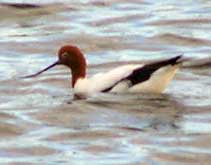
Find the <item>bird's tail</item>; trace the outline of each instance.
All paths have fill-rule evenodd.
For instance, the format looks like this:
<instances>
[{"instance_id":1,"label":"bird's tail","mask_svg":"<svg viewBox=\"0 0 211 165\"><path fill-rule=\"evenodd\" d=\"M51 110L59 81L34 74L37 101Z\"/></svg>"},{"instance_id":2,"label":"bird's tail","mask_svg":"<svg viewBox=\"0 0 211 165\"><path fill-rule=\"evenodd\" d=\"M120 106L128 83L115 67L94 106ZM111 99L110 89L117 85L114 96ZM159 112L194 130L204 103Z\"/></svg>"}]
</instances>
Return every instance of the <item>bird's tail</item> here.
<instances>
[{"instance_id":1,"label":"bird's tail","mask_svg":"<svg viewBox=\"0 0 211 165\"><path fill-rule=\"evenodd\" d=\"M168 65L174 65L179 64L183 62L183 55L178 55L178 56L171 58L168 60L167 60L163 62L167 64L166 65L170 64Z\"/></svg>"}]
</instances>

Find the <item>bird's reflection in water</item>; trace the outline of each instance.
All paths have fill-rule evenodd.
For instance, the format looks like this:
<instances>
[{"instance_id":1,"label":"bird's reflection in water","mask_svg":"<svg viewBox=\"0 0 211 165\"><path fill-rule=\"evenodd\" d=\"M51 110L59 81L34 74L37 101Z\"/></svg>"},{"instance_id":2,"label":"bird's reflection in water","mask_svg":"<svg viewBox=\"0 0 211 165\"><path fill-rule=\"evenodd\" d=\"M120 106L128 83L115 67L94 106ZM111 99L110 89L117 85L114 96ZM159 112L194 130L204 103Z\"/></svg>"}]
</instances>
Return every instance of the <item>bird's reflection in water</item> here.
<instances>
[{"instance_id":1,"label":"bird's reflection in water","mask_svg":"<svg viewBox=\"0 0 211 165\"><path fill-rule=\"evenodd\" d=\"M118 128L136 131L158 131L160 132L179 131L179 127L180 117L182 113L183 106L172 96L167 94L147 94L141 93L143 94L97 94L93 96L83 100L72 100L71 104L75 105L87 113L87 117L90 116L90 112L92 114L91 118L98 121L101 120L101 122L92 123L91 125L95 127L101 127Z\"/></svg>"}]
</instances>

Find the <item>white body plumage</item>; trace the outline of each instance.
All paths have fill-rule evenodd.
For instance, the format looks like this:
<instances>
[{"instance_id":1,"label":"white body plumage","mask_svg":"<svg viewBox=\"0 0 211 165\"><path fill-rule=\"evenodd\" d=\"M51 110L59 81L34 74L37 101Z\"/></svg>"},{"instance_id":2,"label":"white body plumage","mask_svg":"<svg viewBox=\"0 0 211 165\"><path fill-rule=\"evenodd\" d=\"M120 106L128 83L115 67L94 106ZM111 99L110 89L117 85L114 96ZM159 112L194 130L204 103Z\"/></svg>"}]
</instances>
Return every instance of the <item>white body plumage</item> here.
<instances>
[{"instance_id":1,"label":"white body plumage","mask_svg":"<svg viewBox=\"0 0 211 165\"><path fill-rule=\"evenodd\" d=\"M115 92L119 93L130 92L136 93L141 92L160 93L164 91L167 86L174 76L178 68L178 65L167 65L163 67L160 68L154 72L152 74L148 80L139 83L131 86L131 84L130 80L123 80L123 79L131 74L132 74L135 69L143 67L145 65L126 65L114 69L105 73L101 73L97 74L90 78L79 78L74 87L74 93L77 95L89 95L95 93L100 92L103 90L112 86L112 88L107 92Z\"/></svg>"}]
</instances>

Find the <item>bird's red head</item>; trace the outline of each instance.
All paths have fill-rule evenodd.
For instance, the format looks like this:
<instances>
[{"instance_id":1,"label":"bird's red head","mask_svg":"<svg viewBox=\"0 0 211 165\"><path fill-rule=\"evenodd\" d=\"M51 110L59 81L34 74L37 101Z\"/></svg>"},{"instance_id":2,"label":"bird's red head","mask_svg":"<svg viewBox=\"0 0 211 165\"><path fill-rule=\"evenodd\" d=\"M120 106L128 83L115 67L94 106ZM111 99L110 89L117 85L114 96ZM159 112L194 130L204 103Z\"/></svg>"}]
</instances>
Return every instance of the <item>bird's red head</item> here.
<instances>
[{"instance_id":1,"label":"bird's red head","mask_svg":"<svg viewBox=\"0 0 211 165\"><path fill-rule=\"evenodd\" d=\"M72 84L73 88L76 82L79 78L84 78L86 75L86 60L84 56L78 47L71 45L65 45L60 48L58 52L58 61L57 61L51 65L40 71L35 74L23 77L26 78L34 77L52 68L57 65L64 65L70 68L72 73Z\"/></svg>"}]
</instances>

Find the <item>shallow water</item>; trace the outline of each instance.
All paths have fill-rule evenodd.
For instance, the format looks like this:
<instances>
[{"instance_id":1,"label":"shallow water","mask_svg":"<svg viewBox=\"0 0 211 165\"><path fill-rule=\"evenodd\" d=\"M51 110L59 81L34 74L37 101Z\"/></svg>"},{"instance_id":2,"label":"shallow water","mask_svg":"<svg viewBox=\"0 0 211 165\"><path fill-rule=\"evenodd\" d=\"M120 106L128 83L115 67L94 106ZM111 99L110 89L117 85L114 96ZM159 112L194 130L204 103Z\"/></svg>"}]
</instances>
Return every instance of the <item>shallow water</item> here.
<instances>
[{"instance_id":1,"label":"shallow water","mask_svg":"<svg viewBox=\"0 0 211 165\"><path fill-rule=\"evenodd\" d=\"M35 5L27 6L0 4L0 75L0 164L88 164L136 164L211 164L211 71L210 66L211 62L211 18L211 1L202 0L181 2L174 0L165 1L153 0L146 1L142 0L76 1L69 3L65 1L34 1ZM86 100L74 101L70 87L70 74L66 67L57 67L36 78L30 79L21 79L20 76L31 74L55 61L58 48L62 45L71 43L78 45L86 55L89 65L89 75L102 71L108 70L113 67L127 63L142 63L157 59L170 57L181 54L192 59L183 66L164 94L158 95L130 95L98 94ZM2 2L15 2L3 0Z\"/></svg>"}]
</instances>

